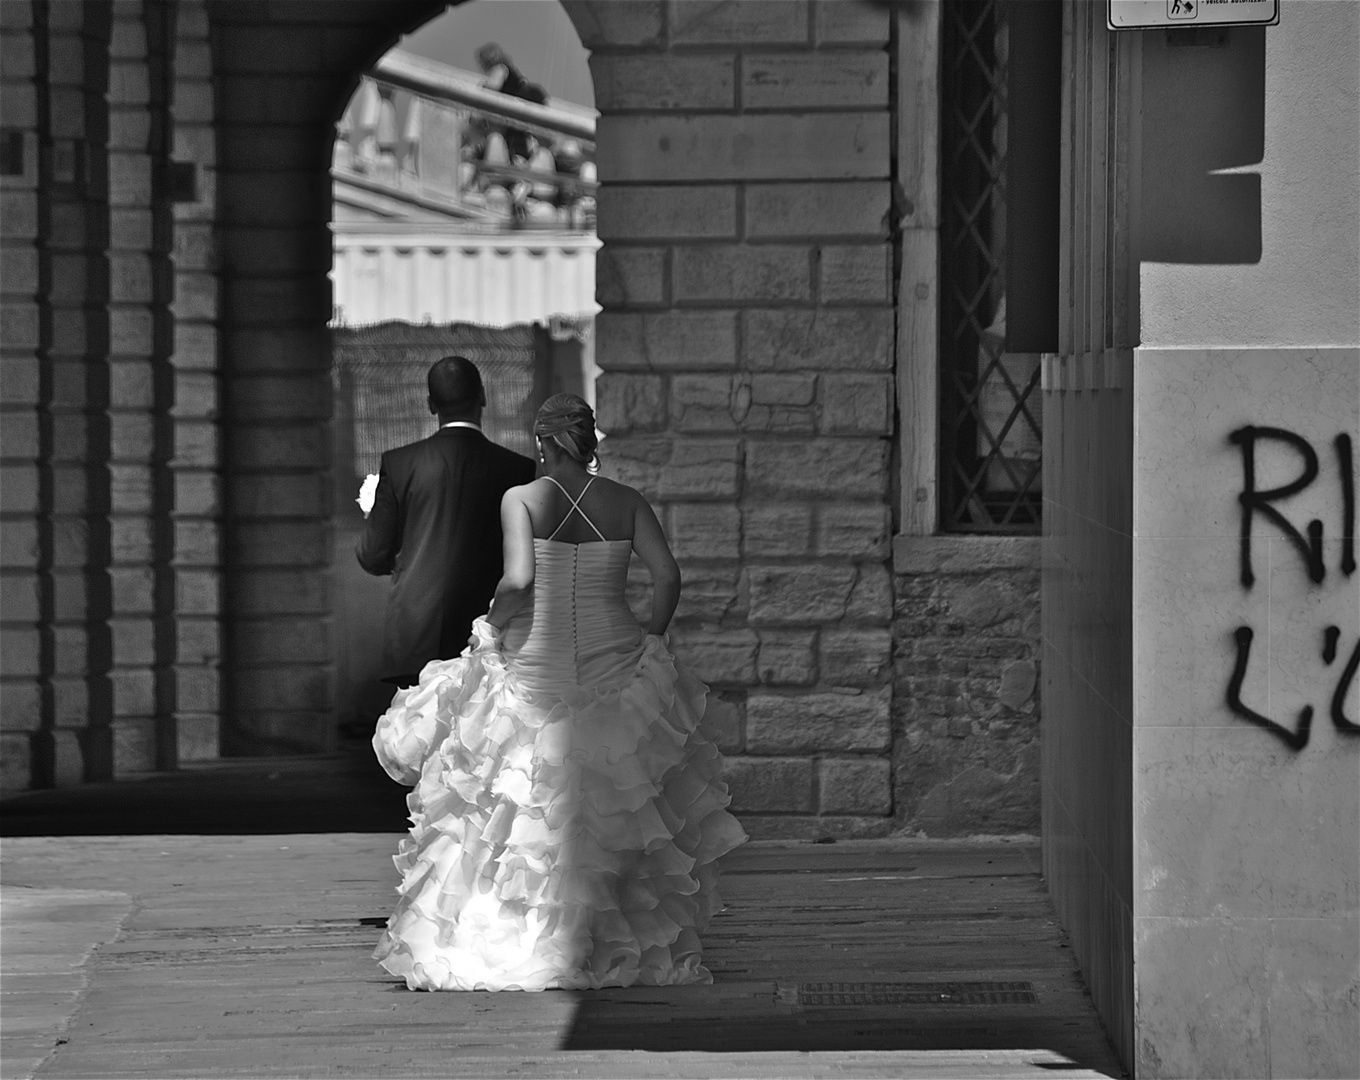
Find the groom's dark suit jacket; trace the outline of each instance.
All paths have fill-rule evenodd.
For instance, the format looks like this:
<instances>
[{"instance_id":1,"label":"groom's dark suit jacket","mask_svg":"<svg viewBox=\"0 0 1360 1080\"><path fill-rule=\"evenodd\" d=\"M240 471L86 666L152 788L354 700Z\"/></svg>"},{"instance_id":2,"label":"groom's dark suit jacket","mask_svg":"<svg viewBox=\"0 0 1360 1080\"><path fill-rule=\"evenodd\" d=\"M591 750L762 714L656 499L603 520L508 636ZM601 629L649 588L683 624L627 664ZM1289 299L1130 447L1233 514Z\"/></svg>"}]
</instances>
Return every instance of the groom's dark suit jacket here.
<instances>
[{"instance_id":1,"label":"groom's dark suit jacket","mask_svg":"<svg viewBox=\"0 0 1360 1080\"><path fill-rule=\"evenodd\" d=\"M487 612L502 571L501 497L508 488L529 483L536 475L533 461L491 442L474 428L442 428L427 439L383 453L375 502L355 551L362 568L373 575L393 575L385 623L384 678L412 684L425 662L458 656L468 643L472 621Z\"/></svg>"}]
</instances>

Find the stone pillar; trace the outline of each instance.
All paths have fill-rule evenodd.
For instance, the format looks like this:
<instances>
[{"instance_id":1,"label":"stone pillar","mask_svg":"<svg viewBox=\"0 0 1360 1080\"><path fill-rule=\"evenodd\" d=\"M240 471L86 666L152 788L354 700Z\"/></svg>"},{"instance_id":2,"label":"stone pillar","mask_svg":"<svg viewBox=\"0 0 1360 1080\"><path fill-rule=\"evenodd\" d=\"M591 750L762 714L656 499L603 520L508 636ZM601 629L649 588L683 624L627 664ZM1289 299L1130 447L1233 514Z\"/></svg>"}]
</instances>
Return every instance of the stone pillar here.
<instances>
[{"instance_id":1,"label":"stone pillar","mask_svg":"<svg viewBox=\"0 0 1360 1080\"><path fill-rule=\"evenodd\" d=\"M216 210L216 137L213 127L213 94L208 15L204 0L180 0L176 12L171 114L173 122L169 188L173 205L174 345L171 357L174 384L173 425L173 535L175 655L174 673L176 754L180 761L210 759L219 753L221 718L221 503L218 362L218 308L217 247L214 222Z\"/></svg>"},{"instance_id":2,"label":"stone pillar","mask_svg":"<svg viewBox=\"0 0 1360 1080\"><path fill-rule=\"evenodd\" d=\"M4 65L0 72L0 112L4 126L4 168L0 180L0 229L4 258L0 320L0 550L3 554L0 672L0 758L5 788L28 787L32 765L33 736L44 724L43 644L40 632L47 583L40 569L39 519L43 501L39 467L43 457L43 381L40 370L39 183L38 151L40 92L33 4L0 4L0 41L3 45Z\"/></svg>"},{"instance_id":3,"label":"stone pillar","mask_svg":"<svg viewBox=\"0 0 1360 1080\"><path fill-rule=\"evenodd\" d=\"M111 622L114 769L118 773L173 767L176 763L170 662L173 650L173 580L169 571L169 412L174 384L167 360L171 345L168 268L169 214L165 192L168 6L155 0L126 0L114 5L110 50L109 139L110 498L112 615Z\"/></svg>"},{"instance_id":4,"label":"stone pillar","mask_svg":"<svg viewBox=\"0 0 1360 1080\"><path fill-rule=\"evenodd\" d=\"M109 778L113 769L110 615L111 611L109 426L109 179L108 162L111 11L103 7L48 5L50 152L50 238L51 296L49 350L45 365L51 374L51 456L54 481L51 528L53 671L48 705L51 735L36 782L64 784Z\"/></svg>"},{"instance_id":5,"label":"stone pillar","mask_svg":"<svg viewBox=\"0 0 1360 1080\"><path fill-rule=\"evenodd\" d=\"M1136 267L1129 262L1131 94L1141 42L1138 35L1111 35L1096 7L1080 2L1066 4L1063 113L1062 294L1059 355L1044 358L1043 766L1044 876L1107 1030L1127 1066L1135 1053L1132 932L1131 739L1131 623L1132 345L1137 341Z\"/></svg>"},{"instance_id":6,"label":"stone pillar","mask_svg":"<svg viewBox=\"0 0 1360 1080\"><path fill-rule=\"evenodd\" d=\"M685 586L673 636L675 647L715 689L708 721L727 755L735 807L754 835L867 835L887 830L892 806L890 734L889 438L893 432L888 11L878 4L793 2L567 4L591 56L599 109L600 211L598 397L607 473L642 489L655 504L683 568Z\"/></svg>"},{"instance_id":7,"label":"stone pillar","mask_svg":"<svg viewBox=\"0 0 1360 1080\"><path fill-rule=\"evenodd\" d=\"M225 752L254 754L326 750L335 744L332 576L331 387L329 321L331 310L330 164L335 122L361 73L403 34L443 9L435 0L362 0L324 7L280 2L241 3L210 1L215 93L217 262L221 293L219 321L223 496L223 701L227 723L222 734ZM204 495L206 480L185 479Z\"/></svg>"},{"instance_id":8,"label":"stone pillar","mask_svg":"<svg viewBox=\"0 0 1360 1080\"><path fill-rule=\"evenodd\" d=\"M1138 1076L1346 1077L1360 1075L1360 587L1355 546L1360 399L1360 174L1360 8L1353 4L1284 4L1279 26L1231 30L1207 63L1168 35L1145 35L1142 45L1141 336L1133 357L1132 723L1133 969ZM1251 175L1222 177L1244 145L1253 145ZM1200 106L1188 116L1178 104L1192 98Z\"/></svg>"},{"instance_id":9,"label":"stone pillar","mask_svg":"<svg viewBox=\"0 0 1360 1080\"><path fill-rule=\"evenodd\" d=\"M1354 445L1360 439L1359 184L1356 175L1360 14L1355 5L1289 4L1278 26L1109 33L1096 7L1067 4L1065 63L1063 336L1061 354L1045 361L1044 871L1092 993L1126 1065L1140 1077L1360 1075L1356 991L1360 960L1360 708Z\"/></svg>"},{"instance_id":10,"label":"stone pillar","mask_svg":"<svg viewBox=\"0 0 1360 1080\"><path fill-rule=\"evenodd\" d=\"M317 750L333 745L329 551L331 483L329 348L326 325L329 314L329 152L324 113L340 81L324 72L323 25L265 25L251 5L215 5L212 31L219 149L217 196L224 307L222 404L226 450L224 610L228 621L225 750L240 753Z\"/></svg>"},{"instance_id":11,"label":"stone pillar","mask_svg":"<svg viewBox=\"0 0 1360 1080\"><path fill-rule=\"evenodd\" d=\"M5 220L4 416L6 468L5 497L5 659L5 787L46 786L109 778L112 766L110 731L109 563L108 382L107 162L109 10L102 5L5 4L5 78L25 80L3 93L6 126L22 129L16 175L4 177ZM27 299L16 305L9 292L18 288ZM15 618L37 623L9 626Z\"/></svg>"}]
</instances>

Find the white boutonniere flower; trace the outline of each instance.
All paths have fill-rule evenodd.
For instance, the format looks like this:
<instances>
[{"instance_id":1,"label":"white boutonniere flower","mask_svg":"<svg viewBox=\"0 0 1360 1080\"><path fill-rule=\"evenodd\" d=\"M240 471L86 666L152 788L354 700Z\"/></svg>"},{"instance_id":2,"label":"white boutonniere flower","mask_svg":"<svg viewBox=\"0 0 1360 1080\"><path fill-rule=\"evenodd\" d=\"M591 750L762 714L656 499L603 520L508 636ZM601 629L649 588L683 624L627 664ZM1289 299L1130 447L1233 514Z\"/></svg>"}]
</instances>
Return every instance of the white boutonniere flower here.
<instances>
[{"instance_id":1,"label":"white boutonniere flower","mask_svg":"<svg viewBox=\"0 0 1360 1080\"><path fill-rule=\"evenodd\" d=\"M362 483L356 501L366 518L375 504L376 492L379 481L379 474L368 474Z\"/></svg>"}]
</instances>

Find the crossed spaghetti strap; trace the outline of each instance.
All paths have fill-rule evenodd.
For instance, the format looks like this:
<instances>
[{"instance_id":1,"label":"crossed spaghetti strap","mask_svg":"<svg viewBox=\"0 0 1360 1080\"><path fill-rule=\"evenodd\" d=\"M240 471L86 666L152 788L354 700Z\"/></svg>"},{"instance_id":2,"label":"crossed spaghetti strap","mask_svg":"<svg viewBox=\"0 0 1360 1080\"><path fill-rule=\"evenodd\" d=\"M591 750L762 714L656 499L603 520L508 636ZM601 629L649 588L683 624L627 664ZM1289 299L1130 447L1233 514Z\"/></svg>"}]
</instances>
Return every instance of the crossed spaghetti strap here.
<instances>
[{"instance_id":1,"label":"crossed spaghetti strap","mask_svg":"<svg viewBox=\"0 0 1360 1080\"><path fill-rule=\"evenodd\" d=\"M595 477L591 477L578 496L573 498L561 483L551 476L544 477L556 485L571 502L572 506L552 534L545 539L552 541L570 518L573 512L580 514L581 518L594 530L601 541L607 542L607 538L603 534L580 506L580 502L593 483Z\"/></svg>"}]
</instances>

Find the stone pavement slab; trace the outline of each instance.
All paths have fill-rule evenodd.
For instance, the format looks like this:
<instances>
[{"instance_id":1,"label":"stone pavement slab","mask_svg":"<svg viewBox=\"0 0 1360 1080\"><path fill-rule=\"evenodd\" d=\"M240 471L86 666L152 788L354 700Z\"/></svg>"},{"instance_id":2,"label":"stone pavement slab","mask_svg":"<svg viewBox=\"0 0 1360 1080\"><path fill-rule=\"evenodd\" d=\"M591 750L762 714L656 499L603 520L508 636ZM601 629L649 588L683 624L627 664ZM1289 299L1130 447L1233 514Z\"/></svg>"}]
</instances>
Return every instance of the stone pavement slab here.
<instances>
[{"instance_id":1,"label":"stone pavement slab","mask_svg":"<svg viewBox=\"0 0 1360 1080\"><path fill-rule=\"evenodd\" d=\"M714 986L577 992L412 994L374 965L369 954L396 894L392 835L320 834L285 836L164 836L6 839L3 849L6 928L14 888L29 906L44 894L58 910L61 890L76 888L131 899L116 940L90 922L72 936L97 946L81 969L86 981L64 1033L38 1031L52 1043L38 1066L5 1052L6 1077L432 1076L489 1077L920 1077L1121 1076L1039 879L1036 848L1032 844L864 841L833 844L753 842L724 860L724 910L704 938Z\"/></svg>"},{"instance_id":2,"label":"stone pavement slab","mask_svg":"<svg viewBox=\"0 0 1360 1080\"><path fill-rule=\"evenodd\" d=\"M30 1075L64 1038L66 1028L88 983L87 958L97 945L113 941L131 907L131 899L126 893L52 888L37 889L0 885L0 1076Z\"/></svg>"}]
</instances>

